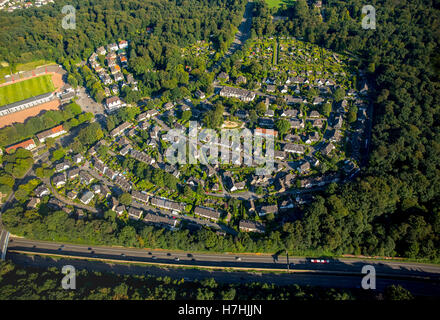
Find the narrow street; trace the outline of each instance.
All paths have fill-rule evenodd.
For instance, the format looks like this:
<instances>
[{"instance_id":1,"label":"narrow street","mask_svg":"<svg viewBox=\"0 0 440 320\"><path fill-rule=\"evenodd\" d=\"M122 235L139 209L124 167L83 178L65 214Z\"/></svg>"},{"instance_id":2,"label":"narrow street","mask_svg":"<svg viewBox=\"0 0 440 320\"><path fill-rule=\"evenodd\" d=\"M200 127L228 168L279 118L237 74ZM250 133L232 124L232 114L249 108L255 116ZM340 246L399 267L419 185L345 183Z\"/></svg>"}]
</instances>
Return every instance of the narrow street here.
<instances>
[{"instance_id":1,"label":"narrow street","mask_svg":"<svg viewBox=\"0 0 440 320\"><path fill-rule=\"evenodd\" d=\"M252 24L252 19L253 17L252 12L254 7L254 3L250 0L246 5L244 15L241 23L239 26L238 31L235 35L235 39L230 47L223 57L208 70L208 72L212 72L215 69L219 68L223 61L231 56L242 47L245 41L250 37L250 33Z\"/></svg>"},{"instance_id":2,"label":"narrow street","mask_svg":"<svg viewBox=\"0 0 440 320\"><path fill-rule=\"evenodd\" d=\"M45 178L41 179L45 185L49 188L52 194L55 198L68 205L69 205L82 209L87 210L94 213L98 213L98 210L93 207L74 202L61 196L53 187L51 184L49 179Z\"/></svg>"}]
</instances>

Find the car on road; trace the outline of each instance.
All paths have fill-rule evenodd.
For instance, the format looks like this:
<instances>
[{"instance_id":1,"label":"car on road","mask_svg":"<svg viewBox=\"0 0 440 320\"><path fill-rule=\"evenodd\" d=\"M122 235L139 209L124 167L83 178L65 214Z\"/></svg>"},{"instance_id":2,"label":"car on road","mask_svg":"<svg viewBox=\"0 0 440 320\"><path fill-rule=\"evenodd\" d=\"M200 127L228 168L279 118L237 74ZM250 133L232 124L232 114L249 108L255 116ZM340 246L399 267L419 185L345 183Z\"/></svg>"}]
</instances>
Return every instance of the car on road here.
<instances>
[{"instance_id":1,"label":"car on road","mask_svg":"<svg viewBox=\"0 0 440 320\"><path fill-rule=\"evenodd\" d=\"M88 247L88 250L92 250L92 248L90 247Z\"/></svg>"},{"instance_id":2,"label":"car on road","mask_svg":"<svg viewBox=\"0 0 440 320\"><path fill-rule=\"evenodd\" d=\"M180 261L180 259L181 258L177 257L173 260L178 261Z\"/></svg>"},{"instance_id":3,"label":"car on road","mask_svg":"<svg viewBox=\"0 0 440 320\"><path fill-rule=\"evenodd\" d=\"M93 254L96 252L92 250L90 253Z\"/></svg>"},{"instance_id":4,"label":"car on road","mask_svg":"<svg viewBox=\"0 0 440 320\"><path fill-rule=\"evenodd\" d=\"M150 252L148 252L148 255L152 255L152 253Z\"/></svg>"},{"instance_id":5,"label":"car on road","mask_svg":"<svg viewBox=\"0 0 440 320\"><path fill-rule=\"evenodd\" d=\"M187 256L189 258L193 257L194 256L190 253L188 253Z\"/></svg>"},{"instance_id":6,"label":"car on road","mask_svg":"<svg viewBox=\"0 0 440 320\"><path fill-rule=\"evenodd\" d=\"M240 261L243 260L239 257L236 257L235 259L236 261Z\"/></svg>"},{"instance_id":7,"label":"car on road","mask_svg":"<svg viewBox=\"0 0 440 320\"><path fill-rule=\"evenodd\" d=\"M328 259L311 259L310 262L312 263L327 264L330 262Z\"/></svg>"},{"instance_id":8,"label":"car on road","mask_svg":"<svg viewBox=\"0 0 440 320\"><path fill-rule=\"evenodd\" d=\"M152 259L156 260L158 258L156 256L152 256Z\"/></svg>"},{"instance_id":9,"label":"car on road","mask_svg":"<svg viewBox=\"0 0 440 320\"><path fill-rule=\"evenodd\" d=\"M167 256L171 256L171 253L167 253Z\"/></svg>"},{"instance_id":10,"label":"car on road","mask_svg":"<svg viewBox=\"0 0 440 320\"><path fill-rule=\"evenodd\" d=\"M122 257L126 257L126 256L123 252L121 255Z\"/></svg>"}]
</instances>

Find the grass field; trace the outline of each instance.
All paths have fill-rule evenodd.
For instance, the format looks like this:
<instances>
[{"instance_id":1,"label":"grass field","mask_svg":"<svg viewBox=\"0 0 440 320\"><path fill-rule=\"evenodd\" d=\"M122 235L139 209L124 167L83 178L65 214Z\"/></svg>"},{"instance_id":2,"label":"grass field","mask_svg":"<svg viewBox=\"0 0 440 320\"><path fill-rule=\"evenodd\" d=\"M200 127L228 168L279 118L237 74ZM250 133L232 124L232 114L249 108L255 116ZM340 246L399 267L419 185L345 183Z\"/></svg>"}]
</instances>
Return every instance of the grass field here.
<instances>
[{"instance_id":1,"label":"grass field","mask_svg":"<svg viewBox=\"0 0 440 320\"><path fill-rule=\"evenodd\" d=\"M15 66L4 66L0 64L0 84L5 82L4 76L21 71L29 71L41 66L45 65L56 64L55 62L47 60L41 59L39 60L33 61L26 63L19 64Z\"/></svg>"},{"instance_id":2,"label":"grass field","mask_svg":"<svg viewBox=\"0 0 440 320\"><path fill-rule=\"evenodd\" d=\"M55 62L47 60L41 59L39 60L21 64L18 64L15 69L16 69L17 73L19 71L29 71L37 68L38 67L45 65L56 64Z\"/></svg>"},{"instance_id":3,"label":"grass field","mask_svg":"<svg viewBox=\"0 0 440 320\"><path fill-rule=\"evenodd\" d=\"M286 0L265 0L268 5L269 8L279 7L282 3L286 2Z\"/></svg>"},{"instance_id":4,"label":"grass field","mask_svg":"<svg viewBox=\"0 0 440 320\"><path fill-rule=\"evenodd\" d=\"M8 85L0 87L0 106L23 100L31 97L54 91L55 89L50 75L46 75L33 78L29 79Z\"/></svg>"}]
</instances>

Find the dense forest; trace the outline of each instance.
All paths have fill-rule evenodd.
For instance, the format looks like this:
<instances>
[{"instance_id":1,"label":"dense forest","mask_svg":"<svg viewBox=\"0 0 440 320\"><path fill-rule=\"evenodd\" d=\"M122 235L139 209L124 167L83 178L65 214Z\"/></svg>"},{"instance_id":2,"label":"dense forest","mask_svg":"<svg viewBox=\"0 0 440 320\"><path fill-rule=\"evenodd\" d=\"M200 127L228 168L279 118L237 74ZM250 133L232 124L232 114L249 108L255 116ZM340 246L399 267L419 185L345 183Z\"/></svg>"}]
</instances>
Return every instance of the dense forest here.
<instances>
[{"instance_id":1,"label":"dense forest","mask_svg":"<svg viewBox=\"0 0 440 320\"><path fill-rule=\"evenodd\" d=\"M53 5L35 9L19 10L13 13L0 12L0 59L10 63L27 62L32 59L41 58L58 61L63 58L75 59L86 59L99 46L122 39L128 39L140 47L135 50L142 52L145 60L164 65L169 57L166 54L172 46L182 47L193 43L198 40L212 40L219 49L225 49L225 45L231 36L231 30L240 23L244 8L244 1L230 0L202 0L148 1L132 0L128 1L108 0L93 0L87 1L75 0L73 1L58 1ZM61 9L66 5L72 5L76 10L76 29L63 29L61 23L64 16ZM151 34L146 30L151 27Z\"/></svg>"},{"instance_id":2,"label":"dense forest","mask_svg":"<svg viewBox=\"0 0 440 320\"><path fill-rule=\"evenodd\" d=\"M334 289L305 286L301 287L297 285L283 286L262 283L232 284L218 283L212 278L190 282L183 279L177 280L166 277L155 277L150 275L140 276L126 276L81 270L76 272L76 290L64 290L60 284L64 276L57 268L39 269L28 267L24 268L9 261L0 263L0 299L53 300L76 300L80 299L93 300L199 300L286 300L308 301L325 300L331 301L342 300L410 300L414 298L410 292L399 286L391 286L386 288L385 292L376 294L371 291Z\"/></svg>"},{"instance_id":3,"label":"dense forest","mask_svg":"<svg viewBox=\"0 0 440 320\"><path fill-rule=\"evenodd\" d=\"M68 80L75 88L77 84L84 84L99 103L104 99L103 88L88 66L79 67L78 63L87 59L97 47L124 39L129 41L130 45L128 52L130 70L142 81L138 92L134 91L129 93L123 92L122 96L129 102L134 102L153 93L159 93L179 98L201 86L206 91L210 83L208 74L205 74L205 61L193 56L181 57L181 48L201 41L212 42L215 50L223 53L233 40L235 31L241 20L244 10L245 0L151 1L129 0L131 1L105 0L77 1L57 1L54 5L36 9L20 10L11 14L0 12L0 61L7 61L12 67L18 63L41 59L59 62L69 73ZM72 5L76 10L76 29L62 29L63 16L61 10L64 5ZM183 68L188 65L193 67L191 74L198 81L198 86L187 89L189 74Z\"/></svg>"}]
</instances>

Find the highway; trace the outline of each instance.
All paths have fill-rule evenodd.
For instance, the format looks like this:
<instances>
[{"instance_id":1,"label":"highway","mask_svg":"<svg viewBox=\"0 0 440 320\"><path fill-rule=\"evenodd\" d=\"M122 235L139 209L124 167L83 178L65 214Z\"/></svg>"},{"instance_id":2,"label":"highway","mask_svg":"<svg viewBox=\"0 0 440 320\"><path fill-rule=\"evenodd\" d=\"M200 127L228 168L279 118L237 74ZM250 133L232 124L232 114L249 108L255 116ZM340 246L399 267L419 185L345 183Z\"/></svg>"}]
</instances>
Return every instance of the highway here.
<instances>
[{"instance_id":1,"label":"highway","mask_svg":"<svg viewBox=\"0 0 440 320\"><path fill-rule=\"evenodd\" d=\"M175 266L199 266L211 268L226 268L287 271L287 257L264 254L232 254L210 253L189 253L180 251L139 249L118 247L94 246L79 245L30 240L11 236L9 240L8 252L12 252L44 254L54 254L74 257L116 260ZM330 259L329 264L321 264L311 263L309 258L289 258L289 271L294 272L306 272L330 274L353 274L360 275L362 267L367 264L375 266L377 276L400 278L410 278L440 281L440 266L431 264L411 263L396 261L387 261L352 259Z\"/></svg>"},{"instance_id":2,"label":"highway","mask_svg":"<svg viewBox=\"0 0 440 320\"><path fill-rule=\"evenodd\" d=\"M200 280L207 278L214 278L217 282L234 283L245 283L256 282L283 285L295 284L349 289L360 288L363 275L360 271L366 263L376 267L376 290L381 292L391 284L400 285L417 295L440 296L440 266L430 264L408 263L396 261L387 261L352 259L335 259L326 264L313 264L306 258L289 258L290 269L288 273L286 256L275 256L263 254L242 254L190 253L166 250L133 249L119 247L89 246L30 240L11 236L8 248L7 258L22 266L29 267L60 267L67 264L73 265L78 269L86 269L90 271L107 272L120 274L166 276L187 281ZM50 259L56 255L59 259ZM180 266L186 268L175 268Z\"/></svg>"}]
</instances>

